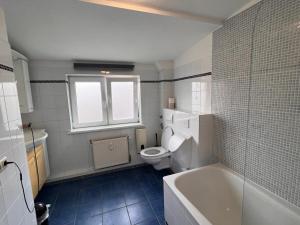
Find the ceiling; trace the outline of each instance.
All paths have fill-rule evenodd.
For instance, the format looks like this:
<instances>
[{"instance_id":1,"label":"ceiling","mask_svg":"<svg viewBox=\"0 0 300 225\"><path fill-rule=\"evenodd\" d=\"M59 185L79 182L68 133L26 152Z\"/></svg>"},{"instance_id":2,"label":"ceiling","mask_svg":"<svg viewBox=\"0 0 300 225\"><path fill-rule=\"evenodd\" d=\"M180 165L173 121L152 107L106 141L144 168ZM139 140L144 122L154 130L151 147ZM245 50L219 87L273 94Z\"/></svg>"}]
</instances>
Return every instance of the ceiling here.
<instances>
[{"instance_id":1,"label":"ceiling","mask_svg":"<svg viewBox=\"0 0 300 225\"><path fill-rule=\"evenodd\" d=\"M224 19L228 17L246 4L252 0L121 0L124 2L134 3L138 3L149 6L154 6L160 8L177 11L181 11L197 15L202 15L211 17Z\"/></svg>"},{"instance_id":2,"label":"ceiling","mask_svg":"<svg viewBox=\"0 0 300 225\"><path fill-rule=\"evenodd\" d=\"M32 59L59 60L72 60L76 59L93 60L109 60L151 63L160 60L174 59L186 49L190 47L210 32L216 29L218 25L185 18L156 15L85 3L78 0L0 0L0 6L5 10L10 42L14 48ZM225 19L251 0L123 0L133 3L139 3L168 10L181 11L195 15Z\"/></svg>"}]
</instances>

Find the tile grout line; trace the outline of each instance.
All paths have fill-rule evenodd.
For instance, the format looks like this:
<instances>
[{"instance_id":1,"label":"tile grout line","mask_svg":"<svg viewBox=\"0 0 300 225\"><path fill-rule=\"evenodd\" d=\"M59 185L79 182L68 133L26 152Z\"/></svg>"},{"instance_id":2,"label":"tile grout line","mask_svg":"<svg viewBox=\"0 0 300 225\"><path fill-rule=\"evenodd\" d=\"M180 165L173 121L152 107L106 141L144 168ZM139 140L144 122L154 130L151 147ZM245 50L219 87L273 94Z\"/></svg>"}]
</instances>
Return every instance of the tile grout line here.
<instances>
[{"instance_id":1,"label":"tile grout line","mask_svg":"<svg viewBox=\"0 0 300 225\"><path fill-rule=\"evenodd\" d=\"M134 225L131 220L127 206L126 205L126 210L129 220L129 221L131 225Z\"/></svg>"},{"instance_id":2,"label":"tile grout line","mask_svg":"<svg viewBox=\"0 0 300 225\"><path fill-rule=\"evenodd\" d=\"M141 187L143 191L146 198L146 200L150 206L153 212L158 223L159 225L160 223L158 217L155 212L149 199L146 194L144 189Z\"/></svg>"}]
</instances>

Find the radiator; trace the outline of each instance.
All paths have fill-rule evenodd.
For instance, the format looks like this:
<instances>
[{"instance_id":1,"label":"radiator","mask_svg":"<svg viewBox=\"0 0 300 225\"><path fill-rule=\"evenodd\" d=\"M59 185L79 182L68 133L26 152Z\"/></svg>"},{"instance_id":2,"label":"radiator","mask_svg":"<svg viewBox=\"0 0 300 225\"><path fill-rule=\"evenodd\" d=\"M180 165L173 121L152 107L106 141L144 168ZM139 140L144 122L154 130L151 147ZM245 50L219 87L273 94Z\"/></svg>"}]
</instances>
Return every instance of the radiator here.
<instances>
[{"instance_id":1,"label":"radiator","mask_svg":"<svg viewBox=\"0 0 300 225\"><path fill-rule=\"evenodd\" d=\"M122 164L129 163L130 160L128 146L128 137L118 137L120 138L116 138L101 140L91 140L93 156L95 169L100 169L102 168L114 166Z\"/></svg>"}]
</instances>

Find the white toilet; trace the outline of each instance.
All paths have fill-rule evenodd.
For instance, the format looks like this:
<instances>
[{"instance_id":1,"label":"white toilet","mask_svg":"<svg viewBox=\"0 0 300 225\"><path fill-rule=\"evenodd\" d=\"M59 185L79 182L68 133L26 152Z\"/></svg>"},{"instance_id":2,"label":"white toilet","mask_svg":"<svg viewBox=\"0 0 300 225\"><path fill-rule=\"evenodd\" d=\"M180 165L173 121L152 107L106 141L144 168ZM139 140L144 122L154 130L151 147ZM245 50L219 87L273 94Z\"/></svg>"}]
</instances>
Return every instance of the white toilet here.
<instances>
[{"instance_id":1,"label":"white toilet","mask_svg":"<svg viewBox=\"0 0 300 225\"><path fill-rule=\"evenodd\" d=\"M161 146L157 147L153 147L147 148L141 151L140 153L142 158L146 163L150 164L154 165L153 166L156 170L160 170L165 169L170 167L170 157L172 153L173 152L177 151L187 139L179 135L174 134L174 133L171 127L166 127L163 131L161 141Z\"/></svg>"}]
</instances>

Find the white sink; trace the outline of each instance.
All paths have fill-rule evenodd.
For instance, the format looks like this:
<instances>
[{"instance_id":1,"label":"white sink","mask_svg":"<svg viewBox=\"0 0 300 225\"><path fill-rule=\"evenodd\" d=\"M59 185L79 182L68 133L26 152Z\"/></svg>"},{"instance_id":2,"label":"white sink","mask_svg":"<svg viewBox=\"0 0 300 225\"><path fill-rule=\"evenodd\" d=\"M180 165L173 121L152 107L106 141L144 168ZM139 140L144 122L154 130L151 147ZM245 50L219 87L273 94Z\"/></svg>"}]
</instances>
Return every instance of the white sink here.
<instances>
[{"instance_id":1,"label":"white sink","mask_svg":"<svg viewBox=\"0 0 300 225\"><path fill-rule=\"evenodd\" d=\"M34 136L34 140L36 145L45 142L46 138L48 137L48 133L44 130L46 129L33 129ZM29 149L33 147L33 141L32 134L30 129L24 129L24 136L26 148Z\"/></svg>"}]
</instances>

